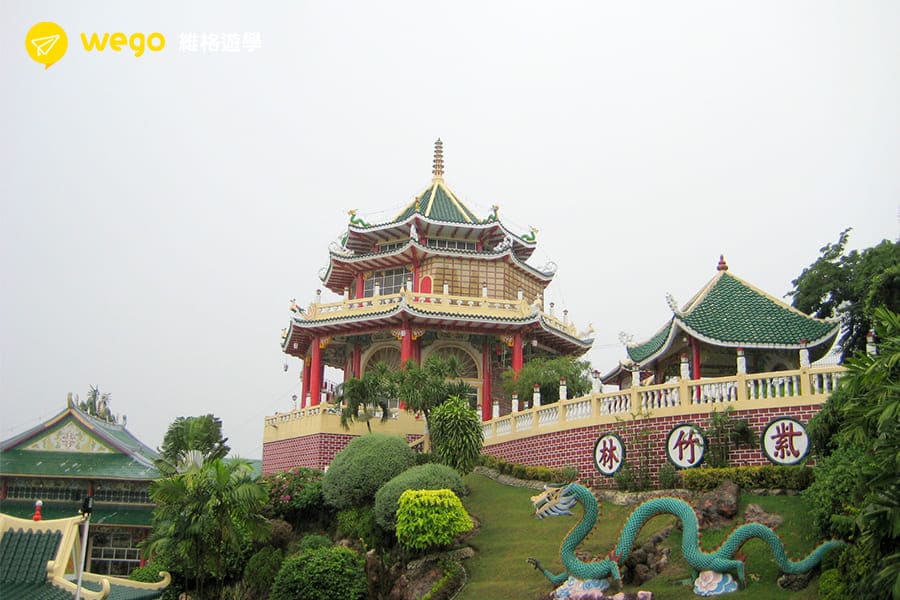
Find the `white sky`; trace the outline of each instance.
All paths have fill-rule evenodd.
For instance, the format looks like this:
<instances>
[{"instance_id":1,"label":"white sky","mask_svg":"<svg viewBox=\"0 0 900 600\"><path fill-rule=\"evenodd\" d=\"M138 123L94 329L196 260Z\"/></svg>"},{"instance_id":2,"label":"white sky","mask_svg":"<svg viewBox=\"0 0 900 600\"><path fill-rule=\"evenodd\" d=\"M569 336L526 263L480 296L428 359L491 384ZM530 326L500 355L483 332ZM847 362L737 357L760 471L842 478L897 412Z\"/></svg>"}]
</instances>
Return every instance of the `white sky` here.
<instances>
[{"instance_id":1,"label":"white sky","mask_svg":"<svg viewBox=\"0 0 900 600\"><path fill-rule=\"evenodd\" d=\"M62 410L67 391L85 394L91 383L112 394L113 411L127 414L129 428L151 446L159 445L169 423L180 415L217 414L236 454L260 458L264 415L286 410L298 388L299 360L285 374L279 342L292 296L304 305L312 299L330 242L344 229L351 207L371 219L387 219L430 182L433 140L444 139L447 184L482 217L497 202L501 218L518 231L539 227L536 266L553 259L560 267L547 297L581 327L594 323L597 347L587 356L603 372L623 357L618 331L646 339L668 318L667 291L682 303L714 275L719 253L724 253L733 273L778 296L843 228L853 226L851 245L860 249L897 236L900 187L900 2L879 2L326 2L0 2L0 203L0 387L3 440ZM162 53L86 53L79 32L163 32L168 44ZM24 53L24 36L34 22L54 20L69 33L69 53L47 71ZM261 33L262 49L231 54L179 52L179 33Z\"/></svg>"}]
</instances>

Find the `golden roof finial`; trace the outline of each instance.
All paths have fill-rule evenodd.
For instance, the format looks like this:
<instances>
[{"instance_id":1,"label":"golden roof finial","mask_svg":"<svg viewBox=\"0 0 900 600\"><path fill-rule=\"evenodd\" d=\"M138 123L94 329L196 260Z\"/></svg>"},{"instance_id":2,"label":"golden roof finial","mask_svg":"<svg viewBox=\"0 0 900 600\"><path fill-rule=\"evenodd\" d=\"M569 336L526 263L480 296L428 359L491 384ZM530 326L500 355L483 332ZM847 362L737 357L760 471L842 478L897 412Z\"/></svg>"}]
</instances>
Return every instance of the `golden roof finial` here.
<instances>
[{"instance_id":1,"label":"golden roof finial","mask_svg":"<svg viewBox=\"0 0 900 600\"><path fill-rule=\"evenodd\" d=\"M717 271L726 271L728 270L728 266L724 258L724 255L720 255L720 258L717 267Z\"/></svg>"},{"instance_id":2,"label":"golden roof finial","mask_svg":"<svg viewBox=\"0 0 900 600\"><path fill-rule=\"evenodd\" d=\"M444 171L442 144L441 138L438 138L435 143L433 166L433 176L436 178L442 178Z\"/></svg>"}]
</instances>

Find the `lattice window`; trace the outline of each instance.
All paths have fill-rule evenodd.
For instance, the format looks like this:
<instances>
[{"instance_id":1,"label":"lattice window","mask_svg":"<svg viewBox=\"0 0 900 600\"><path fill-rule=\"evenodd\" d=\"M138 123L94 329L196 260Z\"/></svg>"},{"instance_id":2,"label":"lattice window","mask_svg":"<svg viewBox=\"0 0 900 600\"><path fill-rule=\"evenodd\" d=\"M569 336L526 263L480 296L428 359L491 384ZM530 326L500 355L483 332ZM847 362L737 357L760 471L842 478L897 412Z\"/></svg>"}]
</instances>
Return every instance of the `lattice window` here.
<instances>
[{"instance_id":1,"label":"lattice window","mask_svg":"<svg viewBox=\"0 0 900 600\"><path fill-rule=\"evenodd\" d=\"M387 269L374 272L373 276L366 280L364 286L364 296L369 297L373 296L374 292L374 284L378 282L380 289L380 294L385 295L398 293L405 285L406 280L409 275L405 268L397 268Z\"/></svg>"}]
</instances>

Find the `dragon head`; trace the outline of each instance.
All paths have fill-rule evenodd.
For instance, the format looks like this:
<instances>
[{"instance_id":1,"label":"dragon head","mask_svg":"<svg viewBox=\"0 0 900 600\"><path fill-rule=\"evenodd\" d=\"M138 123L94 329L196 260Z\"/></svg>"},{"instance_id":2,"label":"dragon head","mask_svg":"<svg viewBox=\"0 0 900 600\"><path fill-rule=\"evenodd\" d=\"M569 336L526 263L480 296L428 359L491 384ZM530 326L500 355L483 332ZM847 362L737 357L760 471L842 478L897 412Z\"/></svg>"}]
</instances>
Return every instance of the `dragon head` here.
<instances>
[{"instance_id":1,"label":"dragon head","mask_svg":"<svg viewBox=\"0 0 900 600\"><path fill-rule=\"evenodd\" d=\"M540 519L550 516L572 515L571 508L576 504L577 500L569 486L545 486L543 492L535 496L530 497L535 509L535 516Z\"/></svg>"}]
</instances>

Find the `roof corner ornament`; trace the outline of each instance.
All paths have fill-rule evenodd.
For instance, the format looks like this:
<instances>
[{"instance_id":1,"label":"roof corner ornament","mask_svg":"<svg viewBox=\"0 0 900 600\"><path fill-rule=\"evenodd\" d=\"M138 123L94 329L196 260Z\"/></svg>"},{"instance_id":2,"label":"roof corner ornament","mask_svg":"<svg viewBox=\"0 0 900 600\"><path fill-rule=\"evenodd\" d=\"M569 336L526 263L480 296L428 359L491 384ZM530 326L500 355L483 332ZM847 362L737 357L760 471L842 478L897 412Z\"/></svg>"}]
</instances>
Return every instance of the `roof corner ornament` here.
<instances>
[{"instance_id":1,"label":"roof corner ornament","mask_svg":"<svg viewBox=\"0 0 900 600\"><path fill-rule=\"evenodd\" d=\"M419 240L419 237L416 226L414 222L413 221L410 225L410 239L416 242L420 241Z\"/></svg>"},{"instance_id":2,"label":"roof corner ornament","mask_svg":"<svg viewBox=\"0 0 900 600\"><path fill-rule=\"evenodd\" d=\"M528 242L534 242L536 238L536 234L539 232L538 228L532 226L529 233L521 236L521 239Z\"/></svg>"},{"instance_id":3,"label":"roof corner ornament","mask_svg":"<svg viewBox=\"0 0 900 600\"><path fill-rule=\"evenodd\" d=\"M499 252L503 252L507 250L512 247L513 243L511 237L507 234L502 241L495 247L495 251Z\"/></svg>"},{"instance_id":4,"label":"roof corner ornament","mask_svg":"<svg viewBox=\"0 0 900 600\"><path fill-rule=\"evenodd\" d=\"M443 152L442 148L443 144L439 137L435 142L434 148L433 171L433 177L436 179L441 179L444 173Z\"/></svg>"},{"instance_id":5,"label":"roof corner ornament","mask_svg":"<svg viewBox=\"0 0 900 600\"><path fill-rule=\"evenodd\" d=\"M632 345L634 336L624 331L620 331L618 335L618 339L621 344L626 347Z\"/></svg>"},{"instance_id":6,"label":"roof corner ornament","mask_svg":"<svg viewBox=\"0 0 900 600\"><path fill-rule=\"evenodd\" d=\"M290 311L293 313L298 314L302 314L305 310L299 306L296 302L296 298L291 298L290 301Z\"/></svg>"},{"instance_id":7,"label":"roof corner ornament","mask_svg":"<svg viewBox=\"0 0 900 600\"><path fill-rule=\"evenodd\" d=\"M558 266L554 261L548 261L541 269L542 272L547 275L552 275L556 273Z\"/></svg>"},{"instance_id":8,"label":"roof corner ornament","mask_svg":"<svg viewBox=\"0 0 900 600\"><path fill-rule=\"evenodd\" d=\"M357 209L352 209L347 212L350 217L350 224L359 226L364 227L368 227L371 225L361 218L356 216L357 212Z\"/></svg>"},{"instance_id":9,"label":"roof corner ornament","mask_svg":"<svg viewBox=\"0 0 900 600\"><path fill-rule=\"evenodd\" d=\"M491 213L485 221L486 222L493 222L499 220L498 213L500 208L498 204L491 205Z\"/></svg>"},{"instance_id":10,"label":"roof corner ornament","mask_svg":"<svg viewBox=\"0 0 900 600\"><path fill-rule=\"evenodd\" d=\"M724 258L724 254L720 254L719 263L718 261L717 267L717 271L728 271L728 266Z\"/></svg>"},{"instance_id":11,"label":"roof corner ornament","mask_svg":"<svg viewBox=\"0 0 900 600\"><path fill-rule=\"evenodd\" d=\"M666 301L669 307L673 313L679 316L682 314L677 302L673 295L670 293L666 293Z\"/></svg>"},{"instance_id":12,"label":"roof corner ornament","mask_svg":"<svg viewBox=\"0 0 900 600\"><path fill-rule=\"evenodd\" d=\"M583 340L588 339L593 334L595 330L593 324L594 323L589 323L587 329L578 333L578 337Z\"/></svg>"}]
</instances>

